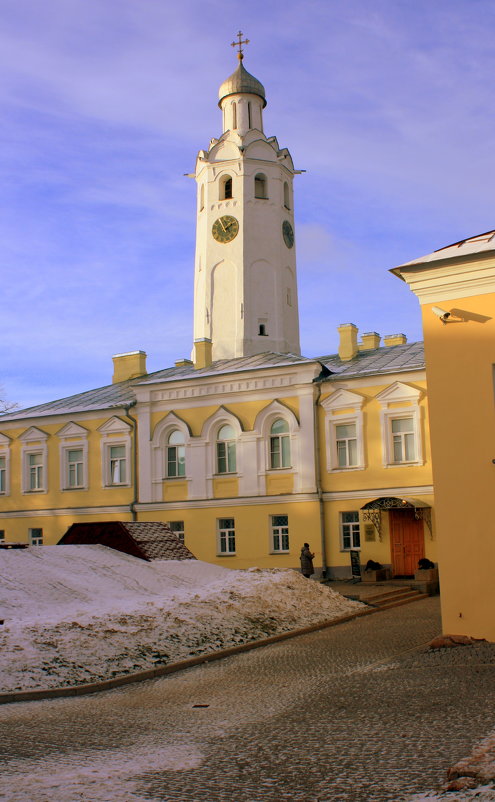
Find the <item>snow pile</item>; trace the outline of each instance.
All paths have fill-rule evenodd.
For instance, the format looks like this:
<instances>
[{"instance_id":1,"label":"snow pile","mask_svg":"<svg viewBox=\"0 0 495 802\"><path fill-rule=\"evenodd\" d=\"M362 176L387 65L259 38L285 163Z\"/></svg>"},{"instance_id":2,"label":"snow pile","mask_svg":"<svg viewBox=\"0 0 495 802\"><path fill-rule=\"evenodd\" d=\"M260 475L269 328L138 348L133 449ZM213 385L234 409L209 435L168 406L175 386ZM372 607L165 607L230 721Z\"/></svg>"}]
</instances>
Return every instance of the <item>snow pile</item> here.
<instances>
[{"instance_id":1,"label":"snow pile","mask_svg":"<svg viewBox=\"0 0 495 802\"><path fill-rule=\"evenodd\" d=\"M146 562L102 546L63 545L0 551L0 618L5 622L0 628L0 691L75 685L144 670L342 616L362 607L361 603L347 599L327 587L306 579L291 569L233 570L195 560Z\"/></svg>"}]
</instances>

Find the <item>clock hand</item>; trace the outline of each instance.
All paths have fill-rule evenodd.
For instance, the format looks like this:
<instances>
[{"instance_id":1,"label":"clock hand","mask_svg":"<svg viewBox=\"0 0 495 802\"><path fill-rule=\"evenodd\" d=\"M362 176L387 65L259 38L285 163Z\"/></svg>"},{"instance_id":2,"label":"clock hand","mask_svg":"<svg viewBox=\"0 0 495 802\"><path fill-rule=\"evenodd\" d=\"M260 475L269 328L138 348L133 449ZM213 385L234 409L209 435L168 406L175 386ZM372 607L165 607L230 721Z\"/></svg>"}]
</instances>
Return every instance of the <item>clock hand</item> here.
<instances>
[{"instance_id":1,"label":"clock hand","mask_svg":"<svg viewBox=\"0 0 495 802\"><path fill-rule=\"evenodd\" d=\"M224 224L222 220L222 219L221 217L219 221L221 225L224 232L225 234L226 230L225 226Z\"/></svg>"}]
</instances>

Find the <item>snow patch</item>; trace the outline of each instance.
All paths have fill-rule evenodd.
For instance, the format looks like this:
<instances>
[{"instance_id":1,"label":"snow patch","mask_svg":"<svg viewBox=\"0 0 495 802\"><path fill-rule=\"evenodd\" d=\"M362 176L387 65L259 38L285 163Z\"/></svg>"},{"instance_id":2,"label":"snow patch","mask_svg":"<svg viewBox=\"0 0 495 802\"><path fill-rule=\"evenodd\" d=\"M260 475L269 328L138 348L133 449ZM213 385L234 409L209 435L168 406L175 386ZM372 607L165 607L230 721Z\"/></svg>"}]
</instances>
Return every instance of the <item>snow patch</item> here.
<instances>
[{"instance_id":1,"label":"snow patch","mask_svg":"<svg viewBox=\"0 0 495 802\"><path fill-rule=\"evenodd\" d=\"M146 562L103 546L64 545L0 551L0 617L6 621L0 629L0 648L1 692L81 684L137 672L343 616L361 608L362 603L345 598L328 587L307 579L291 569L260 569L234 570L195 560Z\"/></svg>"}]
</instances>

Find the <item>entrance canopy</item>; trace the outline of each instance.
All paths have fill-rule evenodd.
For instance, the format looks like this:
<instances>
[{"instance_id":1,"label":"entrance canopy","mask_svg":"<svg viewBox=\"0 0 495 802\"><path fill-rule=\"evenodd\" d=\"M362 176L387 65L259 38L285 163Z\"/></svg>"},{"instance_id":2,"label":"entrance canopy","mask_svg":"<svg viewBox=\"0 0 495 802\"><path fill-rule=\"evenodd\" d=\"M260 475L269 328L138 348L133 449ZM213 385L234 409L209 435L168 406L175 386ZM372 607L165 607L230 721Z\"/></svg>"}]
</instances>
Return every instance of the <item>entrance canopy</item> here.
<instances>
[{"instance_id":1,"label":"entrance canopy","mask_svg":"<svg viewBox=\"0 0 495 802\"><path fill-rule=\"evenodd\" d=\"M427 525L432 538L431 510L431 506L422 500L409 497L379 497L365 504L362 508L364 521L370 521L374 526L378 533L380 541L382 538L382 526L381 511L393 509L410 509L414 510L414 515L416 519L424 521Z\"/></svg>"}]
</instances>

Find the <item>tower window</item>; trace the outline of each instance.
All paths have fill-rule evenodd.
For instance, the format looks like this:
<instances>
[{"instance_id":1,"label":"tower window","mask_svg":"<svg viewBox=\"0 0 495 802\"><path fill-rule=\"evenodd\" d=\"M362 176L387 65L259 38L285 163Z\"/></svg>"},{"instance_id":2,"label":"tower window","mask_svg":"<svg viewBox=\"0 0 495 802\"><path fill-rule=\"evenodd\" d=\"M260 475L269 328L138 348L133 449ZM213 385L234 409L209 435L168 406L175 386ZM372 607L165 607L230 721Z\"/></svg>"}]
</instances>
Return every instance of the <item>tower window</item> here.
<instances>
[{"instance_id":1,"label":"tower window","mask_svg":"<svg viewBox=\"0 0 495 802\"><path fill-rule=\"evenodd\" d=\"M259 173L255 177L254 182L255 198L260 199L268 199L267 190L267 180L264 174Z\"/></svg>"},{"instance_id":2,"label":"tower window","mask_svg":"<svg viewBox=\"0 0 495 802\"><path fill-rule=\"evenodd\" d=\"M259 336L268 336L266 329L266 324L259 324Z\"/></svg>"},{"instance_id":3,"label":"tower window","mask_svg":"<svg viewBox=\"0 0 495 802\"><path fill-rule=\"evenodd\" d=\"M251 103L249 100L248 103L248 128L251 129L252 127L251 107Z\"/></svg>"},{"instance_id":4,"label":"tower window","mask_svg":"<svg viewBox=\"0 0 495 802\"><path fill-rule=\"evenodd\" d=\"M201 184L200 191L200 198L199 209L201 212L204 208L204 184Z\"/></svg>"},{"instance_id":5,"label":"tower window","mask_svg":"<svg viewBox=\"0 0 495 802\"><path fill-rule=\"evenodd\" d=\"M289 210L290 210L290 203L289 186L287 182L284 182L284 207Z\"/></svg>"},{"instance_id":6,"label":"tower window","mask_svg":"<svg viewBox=\"0 0 495 802\"><path fill-rule=\"evenodd\" d=\"M237 107L235 102L233 102L232 105L232 110L233 130L237 129Z\"/></svg>"},{"instance_id":7,"label":"tower window","mask_svg":"<svg viewBox=\"0 0 495 802\"><path fill-rule=\"evenodd\" d=\"M231 199L233 196L232 178L227 175L221 180L220 187L220 194L219 199L222 200Z\"/></svg>"}]
</instances>

